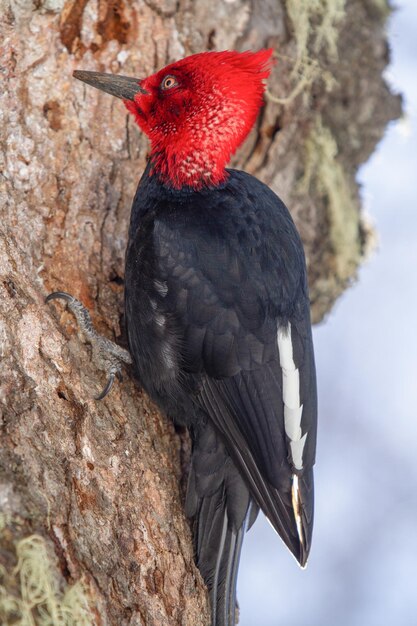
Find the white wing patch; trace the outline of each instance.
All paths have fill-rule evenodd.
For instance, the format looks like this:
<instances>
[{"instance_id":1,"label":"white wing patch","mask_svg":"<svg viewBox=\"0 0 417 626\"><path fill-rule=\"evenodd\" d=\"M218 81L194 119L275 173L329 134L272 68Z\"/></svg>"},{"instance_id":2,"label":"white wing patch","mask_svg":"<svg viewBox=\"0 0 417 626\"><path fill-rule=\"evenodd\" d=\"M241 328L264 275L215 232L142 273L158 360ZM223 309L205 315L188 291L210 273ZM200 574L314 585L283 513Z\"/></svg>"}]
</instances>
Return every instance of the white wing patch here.
<instances>
[{"instance_id":1,"label":"white wing patch","mask_svg":"<svg viewBox=\"0 0 417 626\"><path fill-rule=\"evenodd\" d=\"M287 327L278 327L277 336L277 340L280 359L280 365L282 369L283 394L284 410L284 419L285 431L290 441L290 451L294 467L298 470L303 469L303 463L302 459L307 433L302 436L301 423L303 407L300 402L300 388L299 371L294 363L291 335L291 325L289 322Z\"/></svg>"},{"instance_id":2,"label":"white wing patch","mask_svg":"<svg viewBox=\"0 0 417 626\"><path fill-rule=\"evenodd\" d=\"M295 469L301 470L303 466L303 451L307 435L306 433L298 440L290 441L290 446L292 459Z\"/></svg>"}]
</instances>

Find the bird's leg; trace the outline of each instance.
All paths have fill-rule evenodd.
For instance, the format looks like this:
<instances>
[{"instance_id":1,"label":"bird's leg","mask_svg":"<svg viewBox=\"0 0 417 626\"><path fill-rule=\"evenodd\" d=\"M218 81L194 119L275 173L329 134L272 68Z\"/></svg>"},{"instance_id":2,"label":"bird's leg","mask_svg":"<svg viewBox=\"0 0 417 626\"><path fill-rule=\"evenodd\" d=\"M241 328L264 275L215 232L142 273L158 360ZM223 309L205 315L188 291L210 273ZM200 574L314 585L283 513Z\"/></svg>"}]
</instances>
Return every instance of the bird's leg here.
<instances>
[{"instance_id":1,"label":"bird's leg","mask_svg":"<svg viewBox=\"0 0 417 626\"><path fill-rule=\"evenodd\" d=\"M59 291L49 294L46 299L46 302L56 299L62 299L66 301L68 308L74 315L82 332L91 345L93 352L93 357L99 368L105 371L108 375L107 383L102 391L95 399L100 400L104 398L110 391L113 385L116 375L119 380L122 380L122 364L132 364L132 359L128 351L107 338L98 334L94 328L90 315L88 311L81 302L66 292Z\"/></svg>"}]
</instances>

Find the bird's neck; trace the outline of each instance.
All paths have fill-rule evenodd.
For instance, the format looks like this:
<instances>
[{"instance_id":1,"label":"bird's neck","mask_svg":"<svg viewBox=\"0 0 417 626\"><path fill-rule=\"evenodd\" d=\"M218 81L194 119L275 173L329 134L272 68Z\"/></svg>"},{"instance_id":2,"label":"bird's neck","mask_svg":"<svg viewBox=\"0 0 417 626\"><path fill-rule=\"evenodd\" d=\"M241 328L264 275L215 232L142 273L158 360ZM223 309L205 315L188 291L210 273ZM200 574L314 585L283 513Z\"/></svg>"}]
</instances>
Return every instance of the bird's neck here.
<instances>
[{"instance_id":1,"label":"bird's neck","mask_svg":"<svg viewBox=\"0 0 417 626\"><path fill-rule=\"evenodd\" d=\"M151 174L156 173L162 181L176 189L181 189L186 187L198 190L207 187L216 187L227 179L226 165L230 157L230 150L224 149L220 145L214 148L203 141L198 145L192 142L173 143L163 147L152 147L151 156L152 167Z\"/></svg>"}]
</instances>

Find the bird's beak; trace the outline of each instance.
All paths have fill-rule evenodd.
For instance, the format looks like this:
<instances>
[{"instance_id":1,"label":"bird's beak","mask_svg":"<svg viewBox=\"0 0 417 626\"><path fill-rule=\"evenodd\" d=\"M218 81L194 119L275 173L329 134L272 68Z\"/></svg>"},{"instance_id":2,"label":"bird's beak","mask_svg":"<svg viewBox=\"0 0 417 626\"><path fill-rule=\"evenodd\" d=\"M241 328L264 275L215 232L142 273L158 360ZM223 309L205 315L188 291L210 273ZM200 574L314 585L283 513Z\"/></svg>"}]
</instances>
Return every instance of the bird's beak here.
<instances>
[{"instance_id":1,"label":"bird's beak","mask_svg":"<svg viewBox=\"0 0 417 626\"><path fill-rule=\"evenodd\" d=\"M148 92L140 86L140 79L104 73L89 71L80 71L78 70L73 72L74 77L94 87L119 98L126 100L134 101L135 95L139 93L143 94L147 94Z\"/></svg>"}]
</instances>

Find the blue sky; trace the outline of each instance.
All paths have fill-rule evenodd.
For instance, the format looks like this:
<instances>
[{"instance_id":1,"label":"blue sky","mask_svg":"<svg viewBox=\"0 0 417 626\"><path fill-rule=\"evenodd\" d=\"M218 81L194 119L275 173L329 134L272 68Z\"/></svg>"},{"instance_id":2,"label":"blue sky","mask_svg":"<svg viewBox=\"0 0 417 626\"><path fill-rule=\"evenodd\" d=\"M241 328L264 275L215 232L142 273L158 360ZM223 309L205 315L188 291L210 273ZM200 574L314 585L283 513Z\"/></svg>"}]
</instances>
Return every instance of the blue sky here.
<instances>
[{"instance_id":1,"label":"blue sky","mask_svg":"<svg viewBox=\"0 0 417 626\"><path fill-rule=\"evenodd\" d=\"M417 625L417 312L417 2L402 0L388 25L393 59L386 78L396 90L404 93L406 117L390 125L376 152L359 173L365 208L378 230L378 249L362 268L356 285L344 294L324 324L314 330L319 387L320 421L316 476L316 518L313 546L307 570L301 571L264 519L260 519L248 534L244 545L238 590L241 613L240 626L400 626Z\"/></svg>"}]
</instances>

